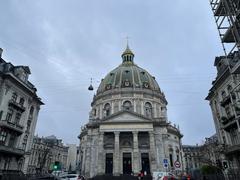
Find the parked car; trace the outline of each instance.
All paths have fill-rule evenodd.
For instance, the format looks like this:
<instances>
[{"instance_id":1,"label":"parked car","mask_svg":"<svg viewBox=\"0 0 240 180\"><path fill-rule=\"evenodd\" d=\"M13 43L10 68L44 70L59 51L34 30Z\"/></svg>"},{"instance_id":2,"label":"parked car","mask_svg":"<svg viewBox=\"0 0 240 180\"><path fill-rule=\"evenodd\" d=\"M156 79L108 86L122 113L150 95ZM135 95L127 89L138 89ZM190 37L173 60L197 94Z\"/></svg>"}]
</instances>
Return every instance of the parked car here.
<instances>
[{"instance_id":1,"label":"parked car","mask_svg":"<svg viewBox=\"0 0 240 180\"><path fill-rule=\"evenodd\" d=\"M153 180L176 180L179 178L177 176L170 172L153 172Z\"/></svg>"},{"instance_id":2,"label":"parked car","mask_svg":"<svg viewBox=\"0 0 240 180\"><path fill-rule=\"evenodd\" d=\"M84 177L77 174L63 174L65 175L61 175L60 178L62 180L86 180L82 178Z\"/></svg>"}]
</instances>

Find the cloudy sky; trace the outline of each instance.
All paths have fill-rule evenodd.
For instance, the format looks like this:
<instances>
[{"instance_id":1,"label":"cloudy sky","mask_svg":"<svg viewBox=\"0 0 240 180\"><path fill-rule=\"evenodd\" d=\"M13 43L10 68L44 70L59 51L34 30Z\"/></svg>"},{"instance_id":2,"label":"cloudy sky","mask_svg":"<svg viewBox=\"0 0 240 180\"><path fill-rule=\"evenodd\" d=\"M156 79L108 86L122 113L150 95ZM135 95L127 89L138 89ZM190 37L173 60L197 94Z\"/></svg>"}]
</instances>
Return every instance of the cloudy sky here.
<instances>
[{"instance_id":1,"label":"cloudy sky","mask_svg":"<svg viewBox=\"0 0 240 180\"><path fill-rule=\"evenodd\" d=\"M31 69L32 74L30 80L38 89L38 94L46 104L41 109L38 120L36 132L39 136L45 136L55 134L58 138L62 138L65 143L78 143L77 137L80 131L80 127L88 121L88 114L90 110L90 104L94 93L87 90L92 77L95 91L101 79L111 70L121 63L121 54L126 45L126 37L130 36L130 46L135 54L135 63L144 68L156 78L168 101L168 116L170 121L179 125L184 136L183 144L193 144L200 143L204 138L212 135L215 131L209 104L204 99L207 94L216 73L213 63L215 55L222 55L223 53L217 31L208 0L179 0L171 1L149 0L145 1L141 0L50 0L33 1L29 0L0 0L0 47L4 48L3 58L15 65L28 65Z\"/></svg>"}]
</instances>

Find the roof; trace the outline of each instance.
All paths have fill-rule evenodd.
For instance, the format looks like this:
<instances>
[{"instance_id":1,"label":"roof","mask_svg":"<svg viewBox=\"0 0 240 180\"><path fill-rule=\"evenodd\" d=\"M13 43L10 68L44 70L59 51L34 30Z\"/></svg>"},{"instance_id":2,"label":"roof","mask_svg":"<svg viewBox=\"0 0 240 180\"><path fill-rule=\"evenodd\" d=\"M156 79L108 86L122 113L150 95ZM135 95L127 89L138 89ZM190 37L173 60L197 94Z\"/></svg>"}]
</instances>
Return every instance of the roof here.
<instances>
[{"instance_id":1,"label":"roof","mask_svg":"<svg viewBox=\"0 0 240 180\"><path fill-rule=\"evenodd\" d=\"M106 76L101 82L97 91L97 93L103 92L108 90L115 89L127 88L148 89L156 91L160 91L159 85L158 84L154 77L151 75L145 70L134 64L127 64L123 63L106 75Z\"/></svg>"}]
</instances>

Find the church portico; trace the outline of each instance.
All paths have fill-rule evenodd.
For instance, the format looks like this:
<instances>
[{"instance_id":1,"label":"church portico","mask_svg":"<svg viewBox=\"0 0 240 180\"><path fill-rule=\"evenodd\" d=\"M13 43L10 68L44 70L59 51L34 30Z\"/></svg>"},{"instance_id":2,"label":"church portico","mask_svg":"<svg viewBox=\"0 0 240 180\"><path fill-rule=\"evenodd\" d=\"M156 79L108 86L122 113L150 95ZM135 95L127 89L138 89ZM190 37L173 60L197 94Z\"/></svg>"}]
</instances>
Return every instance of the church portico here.
<instances>
[{"instance_id":1,"label":"church portico","mask_svg":"<svg viewBox=\"0 0 240 180\"><path fill-rule=\"evenodd\" d=\"M104 174L112 174L116 176L123 174L138 174L140 170L146 171L148 173L152 173L155 171L165 171L161 162L166 158L173 161L177 160L169 150L170 144L174 152L180 148L181 143L180 140L182 136L177 128L168 123L167 116L167 102L164 94L160 89L157 82L154 77L150 75L147 71L139 67L133 62L134 56L128 46L122 55L123 60L122 64L109 73L101 82L91 104L92 108L89 121L82 129L79 137L80 141L80 147L82 154L80 161L82 162L81 173L87 177L91 177ZM89 166L89 164L95 164L95 166ZM97 144L94 147L90 144Z\"/></svg>"},{"instance_id":2,"label":"church portico","mask_svg":"<svg viewBox=\"0 0 240 180\"><path fill-rule=\"evenodd\" d=\"M103 143L99 140L99 151L102 151L103 151L104 155L100 152L99 155L99 164L101 164L99 168L99 172L104 172L107 174L119 175L122 174L129 174L133 172L136 174L143 169L150 173L150 158L149 160L150 145L149 143L152 132L145 131L127 130L129 131L123 130L125 131L101 132L99 139L100 139L104 139ZM103 162L103 157L105 157L105 163L100 163Z\"/></svg>"}]
</instances>

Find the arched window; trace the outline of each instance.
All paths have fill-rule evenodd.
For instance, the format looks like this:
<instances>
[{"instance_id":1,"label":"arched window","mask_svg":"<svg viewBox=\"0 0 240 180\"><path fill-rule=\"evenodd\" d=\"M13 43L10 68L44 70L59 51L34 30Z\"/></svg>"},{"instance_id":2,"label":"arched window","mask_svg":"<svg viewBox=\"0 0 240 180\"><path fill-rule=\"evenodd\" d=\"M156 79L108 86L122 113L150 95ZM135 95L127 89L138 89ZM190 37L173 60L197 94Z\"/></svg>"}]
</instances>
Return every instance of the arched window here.
<instances>
[{"instance_id":1,"label":"arched window","mask_svg":"<svg viewBox=\"0 0 240 180\"><path fill-rule=\"evenodd\" d=\"M150 119L152 116L152 105L148 102L146 103L145 104L145 116L149 117Z\"/></svg>"},{"instance_id":2,"label":"arched window","mask_svg":"<svg viewBox=\"0 0 240 180\"><path fill-rule=\"evenodd\" d=\"M95 108L92 110L93 117L94 116L96 116L97 112Z\"/></svg>"},{"instance_id":3,"label":"arched window","mask_svg":"<svg viewBox=\"0 0 240 180\"><path fill-rule=\"evenodd\" d=\"M25 101L24 98L21 98L19 102L20 105L23 106Z\"/></svg>"},{"instance_id":4,"label":"arched window","mask_svg":"<svg viewBox=\"0 0 240 180\"><path fill-rule=\"evenodd\" d=\"M27 119L32 120L34 111L34 107L32 106L29 113L29 118Z\"/></svg>"},{"instance_id":5,"label":"arched window","mask_svg":"<svg viewBox=\"0 0 240 180\"><path fill-rule=\"evenodd\" d=\"M127 111L131 111L132 109L132 105L130 101L125 101L123 104L123 110Z\"/></svg>"},{"instance_id":6,"label":"arched window","mask_svg":"<svg viewBox=\"0 0 240 180\"><path fill-rule=\"evenodd\" d=\"M232 86L230 84L227 89L228 89L228 93L230 94L232 90Z\"/></svg>"},{"instance_id":7,"label":"arched window","mask_svg":"<svg viewBox=\"0 0 240 180\"><path fill-rule=\"evenodd\" d=\"M109 103L107 103L106 105L105 103L104 109L105 117L109 116L111 113L111 107Z\"/></svg>"},{"instance_id":8,"label":"arched window","mask_svg":"<svg viewBox=\"0 0 240 180\"><path fill-rule=\"evenodd\" d=\"M226 92L224 91L223 90L221 94L223 99L224 98L226 97Z\"/></svg>"}]
</instances>

